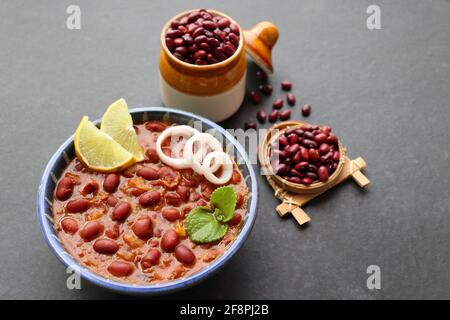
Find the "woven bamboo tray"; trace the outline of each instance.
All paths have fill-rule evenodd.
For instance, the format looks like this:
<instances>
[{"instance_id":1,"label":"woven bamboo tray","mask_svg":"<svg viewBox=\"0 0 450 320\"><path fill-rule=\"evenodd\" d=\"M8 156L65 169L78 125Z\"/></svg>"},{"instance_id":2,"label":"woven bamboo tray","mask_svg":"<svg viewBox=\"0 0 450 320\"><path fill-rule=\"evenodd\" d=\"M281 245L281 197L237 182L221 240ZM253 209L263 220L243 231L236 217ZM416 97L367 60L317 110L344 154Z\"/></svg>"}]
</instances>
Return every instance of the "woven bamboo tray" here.
<instances>
[{"instance_id":1,"label":"woven bamboo tray","mask_svg":"<svg viewBox=\"0 0 450 320\"><path fill-rule=\"evenodd\" d=\"M300 184L294 184L274 174L270 162L270 146L273 141L288 128L300 126L308 123L297 121L285 121L272 126L268 131L259 145L258 150L258 157L263 173L273 190L276 197L283 202L275 208L277 212L282 217L291 213L299 224L302 225L312 220L309 216L301 207L311 200L350 177L361 187L367 186L370 182L361 171L366 168L366 162L361 157L351 160L347 155L346 150L339 140L339 149L341 156L340 161L336 170L326 182L318 182L307 186Z\"/></svg>"}]
</instances>

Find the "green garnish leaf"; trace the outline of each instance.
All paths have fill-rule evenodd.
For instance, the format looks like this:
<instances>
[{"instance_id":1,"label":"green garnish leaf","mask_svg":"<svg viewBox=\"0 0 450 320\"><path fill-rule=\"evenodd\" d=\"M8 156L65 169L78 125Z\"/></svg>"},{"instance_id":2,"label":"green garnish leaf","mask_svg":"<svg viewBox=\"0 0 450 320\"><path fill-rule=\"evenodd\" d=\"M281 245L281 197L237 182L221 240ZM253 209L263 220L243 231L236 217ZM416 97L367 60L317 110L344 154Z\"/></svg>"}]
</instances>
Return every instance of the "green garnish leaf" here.
<instances>
[{"instance_id":1,"label":"green garnish leaf","mask_svg":"<svg viewBox=\"0 0 450 320\"><path fill-rule=\"evenodd\" d=\"M218 220L222 222L227 222L231 220L234 214L235 209L237 200L236 192L234 188L230 186L225 186L216 189L212 194L210 200L211 204L213 205L215 209L219 209L221 212L217 213L217 210L215 210L215 215Z\"/></svg>"},{"instance_id":2,"label":"green garnish leaf","mask_svg":"<svg viewBox=\"0 0 450 320\"><path fill-rule=\"evenodd\" d=\"M226 224L222 224L217 221L215 217L207 208L201 207L197 207L192 209L186 218L185 223L185 227L189 237L193 242L200 243L207 243L216 241L222 238L226 233L228 228Z\"/></svg>"}]
</instances>

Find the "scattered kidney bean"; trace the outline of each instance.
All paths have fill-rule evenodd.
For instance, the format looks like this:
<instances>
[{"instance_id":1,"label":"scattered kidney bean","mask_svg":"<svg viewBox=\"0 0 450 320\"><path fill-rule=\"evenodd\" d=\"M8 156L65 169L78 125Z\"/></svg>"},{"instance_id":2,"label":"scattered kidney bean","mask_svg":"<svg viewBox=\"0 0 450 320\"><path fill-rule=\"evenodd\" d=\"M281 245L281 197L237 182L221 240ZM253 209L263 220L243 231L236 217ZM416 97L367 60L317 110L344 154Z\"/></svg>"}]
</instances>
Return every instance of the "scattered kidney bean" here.
<instances>
[{"instance_id":1,"label":"scattered kidney bean","mask_svg":"<svg viewBox=\"0 0 450 320\"><path fill-rule=\"evenodd\" d=\"M158 204L160 202L161 198L161 193L157 191L149 191L144 193L139 196L139 202L142 207L147 207Z\"/></svg>"},{"instance_id":2,"label":"scattered kidney bean","mask_svg":"<svg viewBox=\"0 0 450 320\"><path fill-rule=\"evenodd\" d=\"M176 248L174 253L177 260L182 263L185 264L192 264L195 260L195 256L191 249L190 249L184 245L178 245Z\"/></svg>"},{"instance_id":3,"label":"scattered kidney bean","mask_svg":"<svg viewBox=\"0 0 450 320\"><path fill-rule=\"evenodd\" d=\"M111 173L107 175L106 176L103 183L103 188L106 192L111 193L112 193L116 192L120 182L120 177L119 175L114 173Z\"/></svg>"},{"instance_id":4,"label":"scattered kidney bean","mask_svg":"<svg viewBox=\"0 0 450 320\"><path fill-rule=\"evenodd\" d=\"M278 119L279 115L279 114L278 110L274 110L269 113L268 118L270 122L274 122Z\"/></svg>"},{"instance_id":5,"label":"scattered kidney bean","mask_svg":"<svg viewBox=\"0 0 450 320\"><path fill-rule=\"evenodd\" d=\"M266 122L267 116L264 110L259 110L257 113L257 118L260 123L264 124Z\"/></svg>"},{"instance_id":6,"label":"scattered kidney bean","mask_svg":"<svg viewBox=\"0 0 450 320\"><path fill-rule=\"evenodd\" d=\"M147 180L155 180L159 179L159 176L157 170L154 169L149 167L142 167L144 168L140 168L136 173L136 175L141 177Z\"/></svg>"},{"instance_id":7,"label":"scattered kidney bean","mask_svg":"<svg viewBox=\"0 0 450 320\"><path fill-rule=\"evenodd\" d=\"M110 264L107 269L111 274L117 277L125 277L131 275L134 271L134 266L129 263L121 261L115 261Z\"/></svg>"},{"instance_id":8,"label":"scattered kidney bean","mask_svg":"<svg viewBox=\"0 0 450 320\"><path fill-rule=\"evenodd\" d=\"M103 233L104 229L104 226L98 221L89 221L83 228L79 233L82 238L87 242L88 242L94 239Z\"/></svg>"},{"instance_id":9,"label":"scattered kidney bean","mask_svg":"<svg viewBox=\"0 0 450 320\"><path fill-rule=\"evenodd\" d=\"M292 93L288 93L287 96L287 102L290 106L294 106L296 103L296 98Z\"/></svg>"},{"instance_id":10,"label":"scattered kidney bean","mask_svg":"<svg viewBox=\"0 0 450 320\"><path fill-rule=\"evenodd\" d=\"M142 268L145 269L149 268L152 266L157 264L161 255L160 251L156 249L153 248L148 251L146 255L142 258L141 263Z\"/></svg>"},{"instance_id":11,"label":"scattered kidney bean","mask_svg":"<svg viewBox=\"0 0 450 320\"><path fill-rule=\"evenodd\" d=\"M292 88L292 82L285 80L287 81L283 81L282 80L281 85L282 90L286 91L290 91Z\"/></svg>"},{"instance_id":12,"label":"scattered kidney bean","mask_svg":"<svg viewBox=\"0 0 450 320\"><path fill-rule=\"evenodd\" d=\"M131 212L132 209L131 204L125 201L121 201L114 207L112 215L112 220L115 221L122 221L126 219L129 215Z\"/></svg>"},{"instance_id":13,"label":"scattered kidney bean","mask_svg":"<svg viewBox=\"0 0 450 320\"><path fill-rule=\"evenodd\" d=\"M256 130L257 128L257 124L255 122L251 121L248 121L244 123L244 128L245 130L254 129Z\"/></svg>"},{"instance_id":14,"label":"scattered kidney bean","mask_svg":"<svg viewBox=\"0 0 450 320\"><path fill-rule=\"evenodd\" d=\"M167 252L172 252L175 248L177 245L179 241L179 239L178 235L175 230L172 229L165 232L162 237L160 245L163 250Z\"/></svg>"},{"instance_id":15,"label":"scattered kidney bean","mask_svg":"<svg viewBox=\"0 0 450 320\"><path fill-rule=\"evenodd\" d=\"M262 70L258 70L256 73L257 78L261 81L267 81L268 77L267 73Z\"/></svg>"},{"instance_id":16,"label":"scattered kidney bean","mask_svg":"<svg viewBox=\"0 0 450 320\"><path fill-rule=\"evenodd\" d=\"M260 103L261 99L261 98L260 94L256 91L252 90L250 93L250 98L252 102L254 105L258 105Z\"/></svg>"},{"instance_id":17,"label":"scattered kidney bean","mask_svg":"<svg viewBox=\"0 0 450 320\"><path fill-rule=\"evenodd\" d=\"M263 84L259 86L259 87L260 93L261 91L264 95L268 95L267 96L271 94L273 90L273 87L271 85L267 84Z\"/></svg>"},{"instance_id":18,"label":"scattered kidney bean","mask_svg":"<svg viewBox=\"0 0 450 320\"><path fill-rule=\"evenodd\" d=\"M311 111L311 106L308 104L304 104L301 109L302 114L306 117L310 115Z\"/></svg>"},{"instance_id":19,"label":"scattered kidney bean","mask_svg":"<svg viewBox=\"0 0 450 320\"><path fill-rule=\"evenodd\" d=\"M153 235L153 225L152 221L150 217L144 217L142 218L138 218L138 220L133 224L132 229L135 234L141 239L145 240L149 238Z\"/></svg>"},{"instance_id":20,"label":"scattered kidney bean","mask_svg":"<svg viewBox=\"0 0 450 320\"><path fill-rule=\"evenodd\" d=\"M291 110L285 110L281 112L280 112L279 116L281 120L283 120L284 121L289 119L291 115Z\"/></svg>"},{"instance_id":21,"label":"scattered kidney bean","mask_svg":"<svg viewBox=\"0 0 450 320\"><path fill-rule=\"evenodd\" d=\"M72 200L67 203L66 208L68 212L73 213L80 213L84 212L88 209L90 204L88 200L86 199L75 199L77 200Z\"/></svg>"},{"instance_id":22,"label":"scattered kidney bean","mask_svg":"<svg viewBox=\"0 0 450 320\"><path fill-rule=\"evenodd\" d=\"M73 192L74 184L72 179L68 177L63 177L60 181L57 186L55 194L58 200L64 201L71 197L71 196Z\"/></svg>"},{"instance_id":23,"label":"scattered kidney bean","mask_svg":"<svg viewBox=\"0 0 450 320\"><path fill-rule=\"evenodd\" d=\"M273 102L273 108L276 109L281 109L283 107L283 103L284 104L282 99L279 98L277 99Z\"/></svg>"},{"instance_id":24,"label":"scattered kidney bean","mask_svg":"<svg viewBox=\"0 0 450 320\"><path fill-rule=\"evenodd\" d=\"M67 233L72 234L76 233L78 230L78 223L75 219L71 218L64 218L61 222L61 226L63 230Z\"/></svg>"},{"instance_id":25,"label":"scattered kidney bean","mask_svg":"<svg viewBox=\"0 0 450 320\"><path fill-rule=\"evenodd\" d=\"M115 253L119 250L119 246L114 240L108 239L99 239L95 241L93 245L93 249L97 252L103 254L107 254L111 255Z\"/></svg>"}]
</instances>

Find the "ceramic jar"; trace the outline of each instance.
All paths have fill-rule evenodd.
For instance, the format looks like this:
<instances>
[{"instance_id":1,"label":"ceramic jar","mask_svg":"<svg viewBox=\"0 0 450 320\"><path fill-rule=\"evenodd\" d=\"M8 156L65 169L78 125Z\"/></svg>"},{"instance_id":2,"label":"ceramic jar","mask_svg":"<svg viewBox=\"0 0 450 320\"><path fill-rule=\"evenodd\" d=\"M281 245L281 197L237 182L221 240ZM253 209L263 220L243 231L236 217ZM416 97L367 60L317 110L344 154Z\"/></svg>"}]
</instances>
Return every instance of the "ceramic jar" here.
<instances>
[{"instance_id":1,"label":"ceramic jar","mask_svg":"<svg viewBox=\"0 0 450 320\"><path fill-rule=\"evenodd\" d=\"M234 54L225 60L215 64L207 65L195 65L177 59L168 49L165 41L166 33L172 21L180 19L195 10L186 11L175 16L168 21L161 31L161 45L159 69L160 73L160 93L163 104L168 107L176 108L195 113L216 122L225 120L237 111L242 103L245 95L245 84L247 68L247 63L245 51L245 42L242 29L233 19L218 11L207 9L212 14L227 18L233 23L239 26L240 36L239 44Z\"/></svg>"}]
</instances>

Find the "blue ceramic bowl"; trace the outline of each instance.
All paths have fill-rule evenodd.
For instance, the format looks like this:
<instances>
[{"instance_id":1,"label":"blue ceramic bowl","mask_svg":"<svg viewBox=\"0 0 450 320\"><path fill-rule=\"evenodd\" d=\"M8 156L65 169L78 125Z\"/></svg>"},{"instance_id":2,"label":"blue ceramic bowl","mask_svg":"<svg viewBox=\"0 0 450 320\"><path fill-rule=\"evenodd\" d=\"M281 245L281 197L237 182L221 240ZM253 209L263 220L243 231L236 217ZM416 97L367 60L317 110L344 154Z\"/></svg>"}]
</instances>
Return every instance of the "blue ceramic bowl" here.
<instances>
[{"instance_id":1,"label":"blue ceramic bowl","mask_svg":"<svg viewBox=\"0 0 450 320\"><path fill-rule=\"evenodd\" d=\"M46 241L56 256L68 267L77 272L85 279L97 285L120 293L142 295L154 295L181 290L196 284L212 275L223 267L242 246L246 240L252 228L256 218L258 198L258 191L255 173L244 149L231 134L215 123L194 114L173 109L158 107L143 107L129 110L135 123L140 123L149 120L155 120L168 119L172 122L179 124L192 124L192 121L201 121L204 130L215 129L214 135L223 135L223 141L234 146L237 163L241 163L240 167L248 187L250 194L248 208L248 212L244 218L243 226L238 236L225 253L205 268L186 278L160 284L146 285L137 285L120 282L105 278L92 272L77 261L65 250L54 230L51 207L55 187L56 183L69 161L74 158L73 136L66 140L51 158L45 169L40 182L37 195L37 214L41 230ZM97 120L95 124L101 122Z\"/></svg>"}]
</instances>

